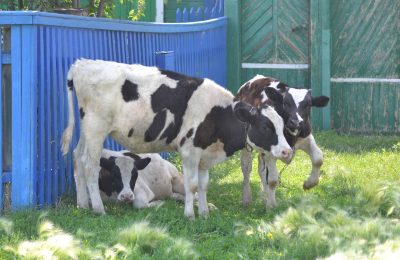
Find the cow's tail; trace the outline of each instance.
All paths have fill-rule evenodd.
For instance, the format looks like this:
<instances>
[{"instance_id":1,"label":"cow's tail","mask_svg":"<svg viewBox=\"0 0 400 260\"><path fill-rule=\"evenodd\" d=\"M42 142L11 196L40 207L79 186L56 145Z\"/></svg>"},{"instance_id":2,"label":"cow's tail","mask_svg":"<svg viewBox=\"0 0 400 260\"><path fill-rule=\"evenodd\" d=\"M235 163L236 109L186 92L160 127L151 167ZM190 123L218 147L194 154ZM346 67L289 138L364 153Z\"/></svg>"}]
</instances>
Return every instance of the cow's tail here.
<instances>
[{"instance_id":1,"label":"cow's tail","mask_svg":"<svg viewBox=\"0 0 400 260\"><path fill-rule=\"evenodd\" d=\"M73 81L71 74L71 71L69 71L67 81L68 102L68 124L64 131L61 142L61 147L63 155L65 155L68 153L73 133L75 122L74 107L73 92L74 88Z\"/></svg>"}]
</instances>

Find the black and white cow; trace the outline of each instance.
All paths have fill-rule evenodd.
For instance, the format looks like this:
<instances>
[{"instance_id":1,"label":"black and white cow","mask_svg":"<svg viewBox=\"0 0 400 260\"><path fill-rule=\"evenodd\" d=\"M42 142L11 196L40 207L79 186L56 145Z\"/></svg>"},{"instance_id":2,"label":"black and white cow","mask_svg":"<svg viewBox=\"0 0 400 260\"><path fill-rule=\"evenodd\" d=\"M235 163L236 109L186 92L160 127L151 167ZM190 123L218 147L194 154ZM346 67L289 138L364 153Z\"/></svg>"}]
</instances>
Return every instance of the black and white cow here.
<instances>
[{"instance_id":1,"label":"black and white cow","mask_svg":"<svg viewBox=\"0 0 400 260\"><path fill-rule=\"evenodd\" d=\"M142 208L153 207L161 204L162 200L169 198L184 201L185 195L183 175L177 169L177 168L158 154L153 153L149 154L135 154L126 150L124 151L114 151L103 149L100 161L99 186L101 192L102 198L112 201L132 202L134 208Z\"/></svg>"},{"instance_id":2,"label":"black and white cow","mask_svg":"<svg viewBox=\"0 0 400 260\"><path fill-rule=\"evenodd\" d=\"M294 148L294 152L298 149L305 151L310 157L312 164L312 168L310 176L303 184L303 189L310 189L319 183L320 169L323 162L323 155L312 134L312 128L310 120L311 107L323 107L327 105L329 101L329 97L323 96L312 97L311 90L292 88L276 79L258 75L242 85L238 92L236 97L240 100L248 103L256 107L261 107L267 105L275 107L276 111L281 115L285 122L284 135L290 146ZM270 156L269 154L259 153L259 173L263 188L267 195L266 207L272 207L276 205L275 196L275 190L278 183L279 177L276 167L276 158ZM251 202L251 196L249 180L251 172L251 153L243 149L241 160L244 178L243 189L243 204L246 205ZM271 88L276 89L283 94L283 103L269 99L265 91L269 91Z\"/></svg>"},{"instance_id":3,"label":"black and white cow","mask_svg":"<svg viewBox=\"0 0 400 260\"><path fill-rule=\"evenodd\" d=\"M234 100L234 96L211 80L191 77L173 72L135 64L131 65L98 60L87 60L83 59L75 62L71 67L67 75L69 114L68 125L64 132L62 140L62 150L65 155L68 151L74 127L73 90L75 90L81 117L80 138L77 146L74 151L77 171L76 177L77 197L78 207L89 208L89 195L94 212L105 213L98 186L98 174L100 170L98 163L101 154L103 141L109 134L121 144L131 151L140 152L178 151L181 155L184 176L185 196L185 217L194 218L193 202L194 192L198 191L199 207L199 215L208 216L209 212L207 205L206 193L209 177L208 171L211 166L224 160L235 152L244 148L247 143L260 152L269 154L282 160L289 161L292 155L292 151L283 134L283 120L271 106L256 108L244 102ZM271 100L282 103L282 95L276 90L271 88L265 92Z\"/></svg>"}]
</instances>

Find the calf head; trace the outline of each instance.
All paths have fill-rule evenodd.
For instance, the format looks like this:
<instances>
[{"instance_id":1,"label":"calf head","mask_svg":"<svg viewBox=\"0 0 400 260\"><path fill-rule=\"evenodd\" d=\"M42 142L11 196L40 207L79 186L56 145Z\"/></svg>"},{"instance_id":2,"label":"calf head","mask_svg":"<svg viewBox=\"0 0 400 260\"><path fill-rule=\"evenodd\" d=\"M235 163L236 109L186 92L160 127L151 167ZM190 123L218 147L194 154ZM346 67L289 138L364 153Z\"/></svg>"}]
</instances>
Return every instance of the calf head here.
<instances>
[{"instance_id":1,"label":"calf head","mask_svg":"<svg viewBox=\"0 0 400 260\"><path fill-rule=\"evenodd\" d=\"M283 118L285 126L284 130L285 136L292 147L297 136L304 137L308 136L311 132L311 125L309 121L311 108L312 106L319 107L325 107L329 101L329 97L323 96L313 97L310 90L292 88L276 79L259 75L257 75L251 80L245 83L239 90L237 97L257 107L268 105L273 106L279 115ZM271 89L277 90L282 94L282 99L271 98Z\"/></svg>"},{"instance_id":2,"label":"calf head","mask_svg":"<svg viewBox=\"0 0 400 260\"><path fill-rule=\"evenodd\" d=\"M327 105L329 101L329 97L323 96L319 96L313 97L311 94L311 90L305 89L298 89L290 87L283 83L279 83L276 88L284 95L283 102L283 108L288 117L287 121L285 125L285 130L286 134L293 136L299 136L304 137L308 136L311 132L310 116L311 112L311 107L323 107Z\"/></svg>"},{"instance_id":3,"label":"calf head","mask_svg":"<svg viewBox=\"0 0 400 260\"><path fill-rule=\"evenodd\" d=\"M113 192L117 193L117 201L130 202L134 201L134 196L133 192L138 176L138 170L144 169L149 163L151 159L147 157L143 159L136 155L138 159L132 159L129 155L129 157L122 156L120 157L100 158L100 164L101 168L99 176L99 186L100 190L104 192L107 196L111 196Z\"/></svg>"},{"instance_id":4,"label":"calf head","mask_svg":"<svg viewBox=\"0 0 400 260\"><path fill-rule=\"evenodd\" d=\"M241 121L247 124L246 129L246 135L247 143L260 152L265 153L271 153L273 156L286 162L290 162L292 155L292 151L283 134L284 122L282 118L273 107L267 105L263 105L259 107L255 107L250 105L245 102L237 102L234 108L235 116ZM282 103L282 96L277 90L270 88L272 89L266 91L269 93L269 98L273 99L276 103Z\"/></svg>"}]
</instances>

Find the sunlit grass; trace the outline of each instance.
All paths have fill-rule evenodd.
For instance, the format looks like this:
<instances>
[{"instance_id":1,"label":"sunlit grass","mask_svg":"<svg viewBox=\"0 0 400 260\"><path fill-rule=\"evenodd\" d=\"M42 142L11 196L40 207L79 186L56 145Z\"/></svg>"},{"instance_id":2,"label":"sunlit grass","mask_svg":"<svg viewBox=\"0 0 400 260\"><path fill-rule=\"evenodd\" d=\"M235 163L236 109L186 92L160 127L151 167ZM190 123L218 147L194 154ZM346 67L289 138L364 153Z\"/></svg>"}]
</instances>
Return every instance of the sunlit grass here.
<instances>
[{"instance_id":1,"label":"sunlit grass","mask_svg":"<svg viewBox=\"0 0 400 260\"><path fill-rule=\"evenodd\" d=\"M400 259L400 138L395 136L362 136L340 135L333 132L316 133L316 139L324 153L324 162L320 184L309 191L303 191L302 184L307 178L311 169L309 158L305 153L298 151L294 160L282 173L281 182L277 190L277 207L272 210L266 210L263 203L255 155L251 180L253 203L248 208L241 207L242 176L238 154L226 162L215 166L210 172L209 201L217 206L219 210L211 212L209 220L199 218L192 222L183 217L183 204L169 199L161 208L134 210L128 205L106 203L107 216L98 216L89 211L75 208L75 198L63 198L59 207L43 211L29 210L5 214L0 220L0 259L17 258L39 258L33 253L42 251L48 254L53 254L61 259L66 258L93 259L194 259L198 257L202 259L314 259L318 258L343 259ZM53 241L68 241L62 247ZM180 164L180 157L172 157L175 163ZM278 171L285 165L278 162Z\"/></svg>"}]
</instances>

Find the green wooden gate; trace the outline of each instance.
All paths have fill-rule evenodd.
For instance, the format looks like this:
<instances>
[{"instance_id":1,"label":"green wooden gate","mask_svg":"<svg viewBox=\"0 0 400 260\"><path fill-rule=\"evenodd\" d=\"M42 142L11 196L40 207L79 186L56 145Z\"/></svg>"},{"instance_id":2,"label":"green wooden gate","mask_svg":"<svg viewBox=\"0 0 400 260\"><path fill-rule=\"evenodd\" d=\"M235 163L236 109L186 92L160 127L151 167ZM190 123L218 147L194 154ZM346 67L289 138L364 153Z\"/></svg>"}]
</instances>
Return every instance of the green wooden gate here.
<instances>
[{"instance_id":1,"label":"green wooden gate","mask_svg":"<svg viewBox=\"0 0 400 260\"><path fill-rule=\"evenodd\" d=\"M316 128L368 133L375 132L400 133L400 46L399 42L400 22L400 1L395 0L225 0L225 12L229 18L228 37L228 86L234 93L245 82L257 74L275 77L293 86L299 86L312 89L314 95L327 95L331 97L331 101L327 108L312 110L313 123Z\"/></svg>"},{"instance_id":2,"label":"green wooden gate","mask_svg":"<svg viewBox=\"0 0 400 260\"><path fill-rule=\"evenodd\" d=\"M332 81L331 85L332 97L332 111L333 127L338 130L361 132L377 132L400 133L400 44L399 40L400 24L400 1L392 0L336 0L331 2L332 63Z\"/></svg>"},{"instance_id":3,"label":"green wooden gate","mask_svg":"<svg viewBox=\"0 0 400 260\"><path fill-rule=\"evenodd\" d=\"M246 80L251 78L257 74L272 75L292 85L308 85L309 75L308 59L309 53L309 0L267 0L261 1L243 0L241 10L241 28L242 34L241 41L242 51L241 55L242 79Z\"/></svg>"}]
</instances>

